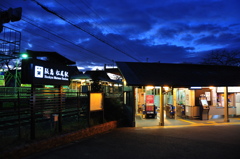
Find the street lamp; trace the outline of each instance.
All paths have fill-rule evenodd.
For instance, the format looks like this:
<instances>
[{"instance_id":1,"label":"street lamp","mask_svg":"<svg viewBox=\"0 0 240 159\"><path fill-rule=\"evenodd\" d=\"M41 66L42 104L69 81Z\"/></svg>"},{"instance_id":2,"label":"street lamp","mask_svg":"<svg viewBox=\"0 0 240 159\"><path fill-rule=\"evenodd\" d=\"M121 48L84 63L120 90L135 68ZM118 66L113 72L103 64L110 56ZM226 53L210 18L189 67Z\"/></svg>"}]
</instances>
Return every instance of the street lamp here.
<instances>
[{"instance_id":1,"label":"street lamp","mask_svg":"<svg viewBox=\"0 0 240 159\"><path fill-rule=\"evenodd\" d=\"M20 53L20 57L23 59L24 59L28 58L28 54L24 53L22 53L21 55Z\"/></svg>"}]
</instances>

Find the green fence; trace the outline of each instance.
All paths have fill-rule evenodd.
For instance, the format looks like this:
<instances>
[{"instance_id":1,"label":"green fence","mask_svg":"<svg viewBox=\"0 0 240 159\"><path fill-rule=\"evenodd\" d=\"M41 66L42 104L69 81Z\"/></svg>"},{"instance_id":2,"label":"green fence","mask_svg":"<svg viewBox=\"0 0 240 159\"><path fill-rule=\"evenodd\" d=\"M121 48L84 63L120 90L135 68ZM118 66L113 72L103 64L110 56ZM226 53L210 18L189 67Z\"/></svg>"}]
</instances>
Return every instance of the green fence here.
<instances>
[{"instance_id":1,"label":"green fence","mask_svg":"<svg viewBox=\"0 0 240 159\"><path fill-rule=\"evenodd\" d=\"M122 104L123 100L121 95L115 96L105 96L104 103L104 109L100 111L89 112L89 93L78 92L75 90L55 88L24 88L18 87L14 88L10 87L0 87L0 153L13 147L38 140L44 139L62 134L79 130L109 121L121 119L123 111Z\"/></svg>"},{"instance_id":2,"label":"green fence","mask_svg":"<svg viewBox=\"0 0 240 159\"><path fill-rule=\"evenodd\" d=\"M10 88L5 90L4 91L2 87L0 94L0 140L1 144L0 146L0 150L3 150L14 145L22 144L36 140L46 138L60 134L77 130L83 129L89 126L89 103L88 94L84 93L75 92L71 92L58 89L49 89L37 88L33 90L29 88L27 89L18 89Z\"/></svg>"}]
</instances>

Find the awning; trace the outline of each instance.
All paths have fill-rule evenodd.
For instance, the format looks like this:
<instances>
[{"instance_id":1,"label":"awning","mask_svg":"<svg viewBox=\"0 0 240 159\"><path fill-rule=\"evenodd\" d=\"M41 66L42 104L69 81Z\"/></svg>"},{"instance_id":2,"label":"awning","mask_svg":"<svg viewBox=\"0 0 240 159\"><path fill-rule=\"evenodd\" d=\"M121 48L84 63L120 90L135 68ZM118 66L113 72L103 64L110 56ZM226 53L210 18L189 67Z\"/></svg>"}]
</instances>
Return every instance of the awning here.
<instances>
[{"instance_id":1,"label":"awning","mask_svg":"<svg viewBox=\"0 0 240 159\"><path fill-rule=\"evenodd\" d=\"M176 87L204 86L240 86L240 67L231 66L213 65L188 64L179 64L157 63L152 63L130 62L116 62L117 65L122 75L126 79L127 85L138 86L144 86L149 85L158 86L162 86L166 85Z\"/></svg>"}]
</instances>

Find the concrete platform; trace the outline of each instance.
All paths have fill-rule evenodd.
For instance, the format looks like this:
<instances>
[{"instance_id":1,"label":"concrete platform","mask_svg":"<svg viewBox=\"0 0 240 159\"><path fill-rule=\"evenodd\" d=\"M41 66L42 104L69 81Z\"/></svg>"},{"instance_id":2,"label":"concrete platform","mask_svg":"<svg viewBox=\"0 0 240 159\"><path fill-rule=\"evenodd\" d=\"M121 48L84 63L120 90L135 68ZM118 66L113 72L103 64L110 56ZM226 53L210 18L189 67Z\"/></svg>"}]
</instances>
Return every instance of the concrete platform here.
<instances>
[{"instance_id":1,"label":"concrete platform","mask_svg":"<svg viewBox=\"0 0 240 159\"><path fill-rule=\"evenodd\" d=\"M174 127L193 126L201 126L220 125L239 125L240 123L240 117L231 117L229 118L229 122L224 122L224 118L223 117L208 119L210 120L203 120L195 119L181 118L179 117L171 119L172 118L167 118L165 115L164 122L164 127ZM135 119L136 123L136 127L146 128L149 127L162 127L158 125L160 121L159 115L158 113L157 118L148 118L150 119L143 118L141 114L137 114Z\"/></svg>"}]
</instances>

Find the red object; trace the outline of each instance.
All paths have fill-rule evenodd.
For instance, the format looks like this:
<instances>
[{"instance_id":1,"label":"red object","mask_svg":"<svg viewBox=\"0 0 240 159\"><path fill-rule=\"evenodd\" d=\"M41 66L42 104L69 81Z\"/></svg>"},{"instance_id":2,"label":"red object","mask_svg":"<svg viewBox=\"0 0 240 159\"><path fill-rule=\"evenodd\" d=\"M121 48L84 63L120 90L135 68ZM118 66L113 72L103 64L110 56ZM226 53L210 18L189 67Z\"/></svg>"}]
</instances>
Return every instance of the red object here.
<instances>
[{"instance_id":1,"label":"red object","mask_svg":"<svg viewBox=\"0 0 240 159\"><path fill-rule=\"evenodd\" d=\"M146 111L154 111L154 106L146 106Z\"/></svg>"},{"instance_id":2,"label":"red object","mask_svg":"<svg viewBox=\"0 0 240 159\"><path fill-rule=\"evenodd\" d=\"M146 95L146 102L147 106L149 104L154 104L154 95Z\"/></svg>"}]
</instances>

